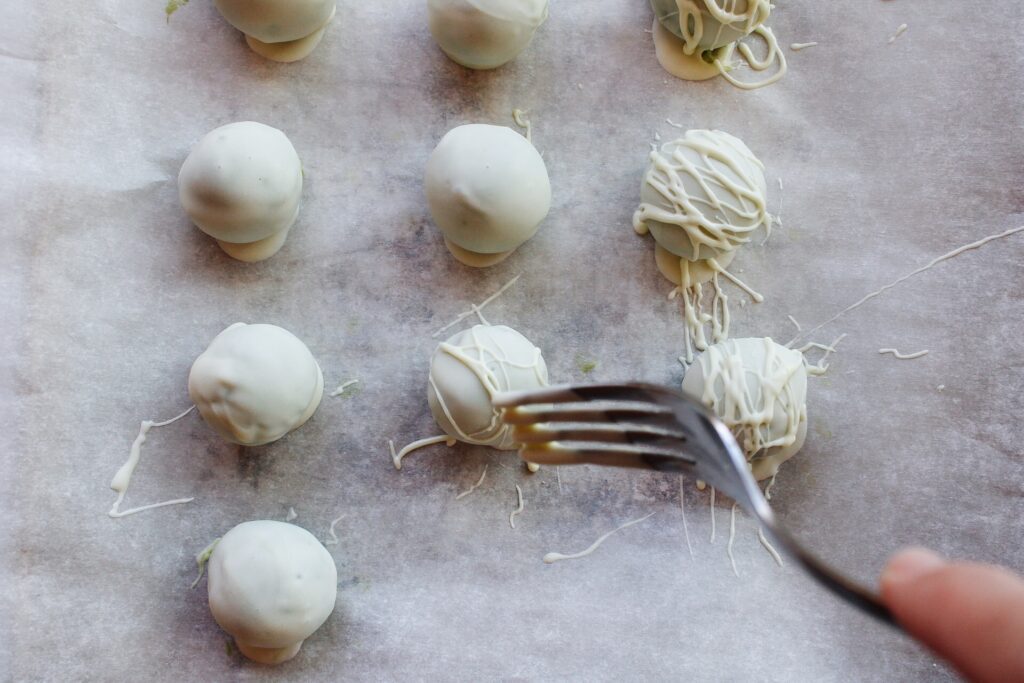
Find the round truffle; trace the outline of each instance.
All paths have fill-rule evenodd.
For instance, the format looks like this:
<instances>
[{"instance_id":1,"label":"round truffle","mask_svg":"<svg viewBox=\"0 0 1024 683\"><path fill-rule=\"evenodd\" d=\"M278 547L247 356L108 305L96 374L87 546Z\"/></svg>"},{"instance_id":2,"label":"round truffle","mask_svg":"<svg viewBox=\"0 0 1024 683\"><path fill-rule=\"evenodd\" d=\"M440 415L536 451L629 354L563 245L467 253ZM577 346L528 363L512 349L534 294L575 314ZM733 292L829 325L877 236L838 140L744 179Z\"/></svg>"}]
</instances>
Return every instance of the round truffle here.
<instances>
[{"instance_id":1,"label":"round truffle","mask_svg":"<svg viewBox=\"0 0 1024 683\"><path fill-rule=\"evenodd\" d=\"M491 401L496 392L535 389L548 386L547 369L541 351L519 332L506 326L477 325L455 335L438 345L431 360L428 389L428 401L435 420L446 434L463 442L488 446L502 450L516 449L510 428L501 421L499 411Z\"/></svg>"},{"instance_id":2,"label":"round truffle","mask_svg":"<svg viewBox=\"0 0 1024 683\"><path fill-rule=\"evenodd\" d=\"M245 261L256 261L268 258L279 250L298 214L303 183L302 166L295 149L283 132L269 126L254 122L237 122L220 127L205 135L193 148L181 168L178 180L180 201L191 219L201 230L217 240L228 254Z\"/></svg>"},{"instance_id":3,"label":"round truffle","mask_svg":"<svg viewBox=\"0 0 1024 683\"><path fill-rule=\"evenodd\" d=\"M216 7L229 23L246 35L247 42L252 49L263 56L276 61L289 62L304 58L317 46L336 10L336 0L215 0Z\"/></svg>"},{"instance_id":4,"label":"round truffle","mask_svg":"<svg viewBox=\"0 0 1024 683\"><path fill-rule=\"evenodd\" d=\"M430 213L448 243L458 248L450 250L459 260L472 265L485 265L473 262L472 255L484 255L494 262L515 249L535 234L551 207L551 186L544 161L531 143L508 127L482 124L469 124L452 129L441 139L428 160L425 175L425 187Z\"/></svg>"},{"instance_id":5,"label":"round truffle","mask_svg":"<svg viewBox=\"0 0 1024 683\"><path fill-rule=\"evenodd\" d=\"M747 457L754 477L759 480L775 476L780 465L799 451L805 441L807 429L807 375L804 357L800 352L780 345L769 338L745 338L729 340L710 346L687 371L682 384L683 393L705 404L730 428Z\"/></svg>"},{"instance_id":6,"label":"round truffle","mask_svg":"<svg viewBox=\"0 0 1024 683\"><path fill-rule=\"evenodd\" d=\"M455 62L472 69L490 69L498 67L515 58L526 48L538 27L546 20L548 13L548 0L428 0L428 22L431 33L442 50Z\"/></svg>"},{"instance_id":7,"label":"round truffle","mask_svg":"<svg viewBox=\"0 0 1024 683\"><path fill-rule=\"evenodd\" d=\"M767 189L763 165L742 141L727 133L715 130L690 130L681 138L667 143L650 153L649 164L641 185L641 203L634 216L634 226L641 234L649 229L657 242L670 253L689 260L719 258L749 241L754 231L771 220L767 210Z\"/></svg>"},{"instance_id":8,"label":"round truffle","mask_svg":"<svg viewBox=\"0 0 1024 683\"><path fill-rule=\"evenodd\" d=\"M323 380L321 369L305 344L290 332L274 325L236 323L219 334L193 364L188 379L189 396L208 425L228 441L246 446L256 446L273 442L302 425L313 415L322 398Z\"/></svg>"},{"instance_id":9,"label":"round truffle","mask_svg":"<svg viewBox=\"0 0 1024 683\"><path fill-rule=\"evenodd\" d=\"M650 0L658 22L684 44L685 51L689 54L716 49L737 41L749 34L768 19L771 9L770 0Z\"/></svg>"},{"instance_id":10,"label":"round truffle","mask_svg":"<svg viewBox=\"0 0 1024 683\"><path fill-rule=\"evenodd\" d=\"M337 589L337 571L333 558L320 542L306 530L285 522L261 520L242 523L229 530L216 544L208 562L208 600L212 615L221 628L233 636L240 651L251 660L266 664L277 664L291 659L297 654L303 642L323 624L334 609Z\"/></svg>"}]
</instances>

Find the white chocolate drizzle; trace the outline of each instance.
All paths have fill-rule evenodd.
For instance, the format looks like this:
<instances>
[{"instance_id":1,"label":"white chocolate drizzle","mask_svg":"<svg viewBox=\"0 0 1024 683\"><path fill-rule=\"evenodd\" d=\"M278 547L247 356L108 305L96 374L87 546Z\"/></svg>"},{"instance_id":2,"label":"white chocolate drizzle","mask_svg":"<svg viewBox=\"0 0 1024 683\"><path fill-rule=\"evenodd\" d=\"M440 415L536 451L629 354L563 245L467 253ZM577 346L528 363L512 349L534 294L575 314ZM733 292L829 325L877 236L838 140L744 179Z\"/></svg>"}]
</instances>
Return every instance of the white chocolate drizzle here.
<instances>
[{"instance_id":1,"label":"white chocolate drizzle","mask_svg":"<svg viewBox=\"0 0 1024 683\"><path fill-rule=\"evenodd\" d=\"M521 514L524 508L524 500L521 487L517 484L515 487L517 494L518 505L511 511L509 517L510 528L515 529L515 517L520 514Z\"/></svg>"},{"instance_id":2,"label":"white chocolate drizzle","mask_svg":"<svg viewBox=\"0 0 1024 683\"><path fill-rule=\"evenodd\" d=\"M759 526L758 531L758 539L760 543L773 559L780 567L784 566L780 555L764 535L763 528ZM775 472L764 489L764 496L769 502L772 498L772 489L779 473Z\"/></svg>"},{"instance_id":3,"label":"white chocolate drizzle","mask_svg":"<svg viewBox=\"0 0 1024 683\"><path fill-rule=\"evenodd\" d=\"M902 354L895 348L883 348L879 350L879 354L890 354L899 360L911 360L923 357L929 353L927 349L907 354Z\"/></svg>"},{"instance_id":4,"label":"white chocolate drizzle","mask_svg":"<svg viewBox=\"0 0 1024 683\"><path fill-rule=\"evenodd\" d=\"M331 397L346 396L350 396L354 392L346 392L349 388L359 383L360 379L350 379L340 384L330 395Z\"/></svg>"},{"instance_id":5,"label":"white chocolate drizzle","mask_svg":"<svg viewBox=\"0 0 1024 683\"><path fill-rule=\"evenodd\" d=\"M1005 238L1020 232L1024 231L1024 226L1019 226L978 240L957 248L933 259L925 265L866 295L854 303L848 306L824 322L799 335L785 345L790 346L798 340L811 334L836 321L848 313L858 308L867 302L917 275L922 273L945 261L953 258L965 252L979 248L995 240Z\"/></svg>"},{"instance_id":6,"label":"white chocolate drizzle","mask_svg":"<svg viewBox=\"0 0 1024 683\"><path fill-rule=\"evenodd\" d=\"M684 477L680 474L679 481L680 508L685 540L691 558L693 558L694 554L688 529L685 508L684 483Z\"/></svg>"},{"instance_id":7,"label":"white chocolate drizzle","mask_svg":"<svg viewBox=\"0 0 1024 683\"><path fill-rule=\"evenodd\" d=\"M786 316L790 322L795 326L798 332L802 331L802 327L798 321L791 315Z\"/></svg>"},{"instance_id":8,"label":"white chocolate drizzle","mask_svg":"<svg viewBox=\"0 0 1024 683\"><path fill-rule=\"evenodd\" d=\"M839 344L847 335L843 333L828 345L812 342L806 344L798 349L801 354L805 354L809 351L813 349L824 351L824 354L817 364L812 364L805 359L807 373L812 376L822 376L827 372L830 366L827 362L829 356L834 353L837 353L837 348Z\"/></svg>"},{"instance_id":9,"label":"white chocolate drizzle","mask_svg":"<svg viewBox=\"0 0 1024 683\"><path fill-rule=\"evenodd\" d=\"M736 533L736 524L735 526L737 504L735 503L731 507L730 526L730 533L727 545L727 554L729 558L732 570L736 577L740 577L737 568L733 551L733 545Z\"/></svg>"},{"instance_id":10,"label":"white chocolate drizzle","mask_svg":"<svg viewBox=\"0 0 1024 683\"><path fill-rule=\"evenodd\" d=\"M668 209L643 201L633 215L633 227L638 234L647 234L647 222L653 220L681 228L695 251L704 245L721 253L727 253L748 242L756 229L763 225L770 229L764 190L750 170L764 170L763 164L737 139L718 131L688 130L682 138L668 143L649 155L650 166L644 177L644 182L657 192L669 205ZM694 197L684 186L684 176L691 178L703 191L704 197ZM715 192L714 188L724 188L736 199L732 202L722 201ZM736 225L736 221L726 221L722 215L725 210L731 211L742 220L743 225ZM697 153L700 163L693 163L683 151L691 150Z\"/></svg>"},{"instance_id":11,"label":"white chocolate drizzle","mask_svg":"<svg viewBox=\"0 0 1024 683\"><path fill-rule=\"evenodd\" d=\"M792 43L789 48L794 51L801 51L813 47L818 46L818 42L810 41L812 42L796 43Z\"/></svg>"},{"instance_id":12,"label":"white chocolate drizzle","mask_svg":"<svg viewBox=\"0 0 1024 683\"><path fill-rule=\"evenodd\" d=\"M198 570L197 576L190 586L190 589L195 589L199 583L205 572L206 565L213 551L220 539L219 536L195 556L195 559L197 564Z\"/></svg>"},{"instance_id":13,"label":"white chocolate drizzle","mask_svg":"<svg viewBox=\"0 0 1024 683\"><path fill-rule=\"evenodd\" d=\"M897 28L895 33L888 38L888 44L892 44L901 36L908 30L908 26L905 22Z\"/></svg>"},{"instance_id":14,"label":"white chocolate drizzle","mask_svg":"<svg viewBox=\"0 0 1024 683\"><path fill-rule=\"evenodd\" d=\"M335 530L337 523L343 519L345 515L343 514L335 518L331 523L328 532L330 538L324 541L324 545L337 545L339 541Z\"/></svg>"},{"instance_id":15,"label":"white chocolate drizzle","mask_svg":"<svg viewBox=\"0 0 1024 683\"><path fill-rule=\"evenodd\" d=\"M290 522L296 519L298 515L293 507L289 507L286 516L285 521Z\"/></svg>"},{"instance_id":16,"label":"white chocolate drizzle","mask_svg":"<svg viewBox=\"0 0 1024 683\"><path fill-rule=\"evenodd\" d=\"M470 488L460 493L456 496L455 500L460 500L471 494L473 492L482 484L485 478L488 467L486 463L478 480L475 484L471 485Z\"/></svg>"},{"instance_id":17,"label":"white chocolate drizzle","mask_svg":"<svg viewBox=\"0 0 1024 683\"><path fill-rule=\"evenodd\" d=\"M709 507L710 507L711 525L710 538L709 542L713 544L715 542L716 532L716 518L715 514L716 502L716 489L712 485L711 489Z\"/></svg>"},{"instance_id":18,"label":"white chocolate drizzle","mask_svg":"<svg viewBox=\"0 0 1024 683\"><path fill-rule=\"evenodd\" d=\"M734 67L726 64L718 57L714 57L714 63L718 68L723 78L736 87L746 90L753 90L773 84L782 78L788 70L788 64L784 53L780 48L776 37L771 29L765 26L759 26L750 33L757 35L763 39L767 47L766 55L762 58L757 57L749 45L741 41L736 43L736 48L746 64L754 71L762 72L767 70L777 63L778 67L776 71L766 79L759 81L742 81L732 76L730 72Z\"/></svg>"},{"instance_id":19,"label":"white chocolate drizzle","mask_svg":"<svg viewBox=\"0 0 1024 683\"><path fill-rule=\"evenodd\" d=\"M644 521L653 516L656 512L652 512L647 515L638 519L630 521L606 533L597 539L593 544L583 551L573 554L563 554L555 552L549 552L543 556L543 563L550 564L565 560L578 559L589 555L595 551L605 540L614 534L626 528Z\"/></svg>"},{"instance_id":20,"label":"white chocolate drizzle","mask_svg":"<svg viewBox=\"0 0 1024 683\"><path fill-rule=\"evenodd\" d=\"M515 124L525 130L525 137L532 145L532 125L530 119L526 116L527 112L517 108L513 109L512 116Z\"/></svg>"},{"instance_id":21,"label":"white chocolate drizzle","mask_svg":"<svg viewBox=\"0 0 1024 683\"><path fill-rule=\"evenodd\" d=\"M483 308L492 302L513 285L517 282L521 275L519 274L478 305L471 304L470 310L459 314L455 320L441 328L430 336L434 338L451 328L460 323L466 318L476 314L481 320L482 324L489 324L483 317L481 312Z\"/></svg>"},{"instance_id":22,"label":"white chocolate drizzle","mask_svg":"<svg viewBox=\"0 0 1024 683\"><path fill-rule=\"evenodd\" d=\"M388 439L389 447L393 463L396 470L402 470L402 459L412 452L418 449L436 444L443 443L450 447L455 445L456 439L447 435L441 435L437 436L424 438L413 442L407 445L396 453L393 441Z\"/></svg>"},{"instance_id":23,"label":"white chocolate drizzle","mask_svg":"<svg viewBox=\"0 0 1024 683\"><path fill-rule=\"evenodd\" d=\"M760 543L769 554L779 567L784 566L782 559L778 552L771 544L764 535L763 528L759 527L757 536Z\"/></svg>"},{"instance_id":24,"label":"white chocolate drizzle","mask_svg":"<svg viewBox=\"0 0 1024 683\"><path fill-rule=\"evenodd\" d=\"M151 428L169 425L185 417L195 408L194 404L177 416L168 420L157 422L146 420L142 421L139 432L131 447L128 460L117 471L110 484L110 488L118 494L116 499L108 514L111 518L120 518L140 512L161 507L192 502L194 497L175 499L137 507L124 511L118 510L126 494L134 471L139 462L141 455L141 448L146 440L147 434Z\"/></svg>"},{"instance_id":25,"label":"white chocolate drizzle","mask_svg":"<svg viewBox=\"0 0 1024 683\"><path fill-rule=\"evenodd\" d=\"M704 374L704 391L700 400L728 425L748 459L771 448L785 448L796 442L800 423L806 420L806 403L795 395L791 379L803 366L803 357L796 363L776 352L777 346L770 338L764 338L764 366L756 371L759 375L758 382L748 382L747 374L752 371L744 367L740 356L721 346L710 346L699 361ZM787 422L784 431L772 439L772 422L777 410L780 406ZM752 395L751 384L758 388L757 395ZM727 341L724 346L734 344Z\"/></svg>"}]
</instances>

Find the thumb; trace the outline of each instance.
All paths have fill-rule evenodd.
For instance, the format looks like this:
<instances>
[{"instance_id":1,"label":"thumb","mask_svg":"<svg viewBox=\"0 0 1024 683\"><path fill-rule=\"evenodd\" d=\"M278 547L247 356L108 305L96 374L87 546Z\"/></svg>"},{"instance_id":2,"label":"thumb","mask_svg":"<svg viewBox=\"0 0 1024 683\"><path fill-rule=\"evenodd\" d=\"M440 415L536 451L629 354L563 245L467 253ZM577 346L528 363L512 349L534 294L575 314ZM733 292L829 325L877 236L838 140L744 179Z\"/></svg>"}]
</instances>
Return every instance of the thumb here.
<instances>
[{"instance_id":1,"label":"thumb","mask_svg":"<svg viewBox=\"0 0 1024 683\"><path fill-rule=\"evenodd\" d=\"M1024 681L1024 580L1004 569L987 565L947 562L931 551L911 548L900 553L891 559L881 575L881 589L883 600L906 630L952 664L971 680L984 682L1009 681Z\"/></svg>"}]
</instances>

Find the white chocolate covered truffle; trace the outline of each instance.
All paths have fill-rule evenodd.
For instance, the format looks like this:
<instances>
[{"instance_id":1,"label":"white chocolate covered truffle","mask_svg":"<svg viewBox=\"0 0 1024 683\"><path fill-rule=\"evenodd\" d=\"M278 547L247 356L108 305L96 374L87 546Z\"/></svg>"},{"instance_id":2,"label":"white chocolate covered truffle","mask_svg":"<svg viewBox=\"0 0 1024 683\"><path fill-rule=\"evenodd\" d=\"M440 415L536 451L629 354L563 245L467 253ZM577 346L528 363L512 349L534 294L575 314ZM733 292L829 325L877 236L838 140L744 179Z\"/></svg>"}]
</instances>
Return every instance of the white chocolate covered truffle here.
<instances>
[{"instance_id":1,"label":"white chocolate covered truffle","mask_svg":"<svg viewBox=\"0 0 1024 683\"><path fill-rule=\"evenodd\" d=\"M275 325L235 323L219 334L193 364L188 379L189 394L205 421L227 441L246 446L257 446L275 441L305 423L317 409L323 394L323 379L321 370L305 343L289 332Z\"/></svg>"},{"instance_id":2,"label":"white chocolate covered truffle","mask_svg":"<svg viewBox=\"0 0 1024 683\"><path fill-rule=\"evenodd\" d=\"M191 219L201 230L217 240L222 249L234 258L249 262L267 259L280 249L298 214L303 184L303 171L297 152L283 132L263 124L252 122L238 122L219 127L206 135L193 148L181 168L178 180L180 201Z\"/></svg>"},{"instance_id":3,"label":"white chocolate covered truffle","mask_svg":"<svg viewBox=\"0 0 1024 683\"><path fill-rule=\"evenodd\" d=\"M547 369L541 351L520 333L506 326L477 325L455 335L438 345L431 360L428 390L428 401L435 420L447 435L462 442L489 446L501 450L512 450L517 447L512 438L510 427L501 421L499 410L491 403L496 392L538 389L548 385Z\"/></svg>"},{"instance_id":4,"label":"white chocolate covered truffle","mask_svg":"<svg viewBox=\"0 0 1024 683\"><path fill-rule=\"evenodd\" d=\"M470 124L454 128L441 139L428 160L425 175L425 186L429 209L449 248L457 259L468 265L481 267L498 262L535 234L551 207L551 186L544 161L529 140L507 127L482 124Z\"/></svg>"},{"instance_id":5,"label":"white chocolate covered truffle","mask_svg":"<svg viewBox=\"0 0 1024 683\"><path fill-rule=\"evenodd\" d=\"M729 340L710 346L687 371L682 384L683 393L705 404L730 428L749 461L754 477L759 480L775 476L780 465L799 451L805 441L807 429L807 374L804 356L798 351L784 347L767 338L745 338Z\"/></svg>"},{"instance_id":6,"label":"white chocolate covered truffle","mask_svg":"<svg viewBox=\"0 0 1024 683\"><path fill-rule=\"evenodd\" d=\"M682 40L688 54L720 48L735 42L748 35L766 22L770 15L771 5L769 0L651 0L651 5L660 24L677 38Z\"/></svg>"},{"instance_id":7,"label":"white chocolate covered truffle","mask_svg":"<svg viewBox=\"0 0 1024 683\"><path fill-rule=\"evenodd\" d=\"M515 58L526 48L538 27L546 20L548 13L548 0L427 0L429 28L435 40L444 52L455 62L472 69L490 69L498 67Z\"/></svg>"},{"instance_id":8,"label":"white chocolate covered truffle","mask_svg":"<svg viewBox=\"0 0 1024 683\"><path fill-rule=\"evenodd\" d=\"M641 203L633 217L634 227L641 235L649 230L657 242L670 253L691 260L721 257L749 241L756 230L771 220L767 211L767 189L763 165L741 140L725 132L714 130L689 130L681 138L666 143L649 154L649 166L641 184Z\"/></svg>"},{"instance_id":9,"label":"white chocolate covered truffle","mask_svg":"<svg viewBox=\"0 0 1024 683\"><path fill-rule=\"evenodd\" d=\"M786 60L771 29L764 25L770 14L772 7L770 0L650 0L655 16L652 33L658 61L670 74L685 80L704 80L720 75L734 85L744 89L753 89L770 84L780 79L787 70ZM737 45L741 60L755 72L763 72L777 66L772 74L760 81L740 80L730 73ZM740 44L740 40L753 33L758 34L767 45L767 53L763 58L754 55L749 46Z\"/></svg>"},{"instance_id":10,"label":"white chocolate covered truffle","mask_svg":"<svg viewBox=\"0 0 1024 683\"><path fill-rule=\"evenodd\" d=\"M252 660L266 664L278 664L292 659L298 652L304 640L314 633L328 618L335 606L337 587L337 570L332 556L314 536L304 529L285 522L261 520L239 524L226 533L213 548L208 565L208 600L212 615L221 628L233 636L240 652Z\"/></svg>"},{"instance_id":11,"label":"white chocolate covered truffle","mask_svg":"<svg viewBox=\"0 0 1024 683\"><path fill-rule=\"evenodd\" d=\"M250 48L262 56L275 61L290 62L304 58L317 46L336 11L336 0L215 0L216 7L228 22L243 33Z\"/></svg>"}]
</instances>

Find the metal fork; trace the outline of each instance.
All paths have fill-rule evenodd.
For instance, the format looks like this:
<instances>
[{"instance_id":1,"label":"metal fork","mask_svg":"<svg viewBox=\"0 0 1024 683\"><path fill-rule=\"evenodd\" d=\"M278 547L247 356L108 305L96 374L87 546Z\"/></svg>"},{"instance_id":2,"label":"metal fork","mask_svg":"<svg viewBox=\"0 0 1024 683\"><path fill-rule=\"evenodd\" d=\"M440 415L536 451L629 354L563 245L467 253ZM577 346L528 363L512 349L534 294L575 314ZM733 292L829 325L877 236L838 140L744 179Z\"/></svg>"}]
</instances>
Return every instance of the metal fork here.
<instances>
[{"instance_id":1,"label":"metal fork","mask_svg":"<svg viewBox=\"0 0 1024 683\"><path fill-rule=\"evenodd\" d=\"M526 461L544 465L590 464L647 469L692 475L731 497L761 524L767 537L790 555L820 584L857 608L890 625L895 625L891 612L873 592L848 579L808 552L781 526L750 472L745 456L727 426L701 404L665 388L642 384L562 386L527 392L504 392L494 396L494 405L503 409L502 420L513 427L514 438L521 446L520 455Z\"/></svg>"}]
</instances>

